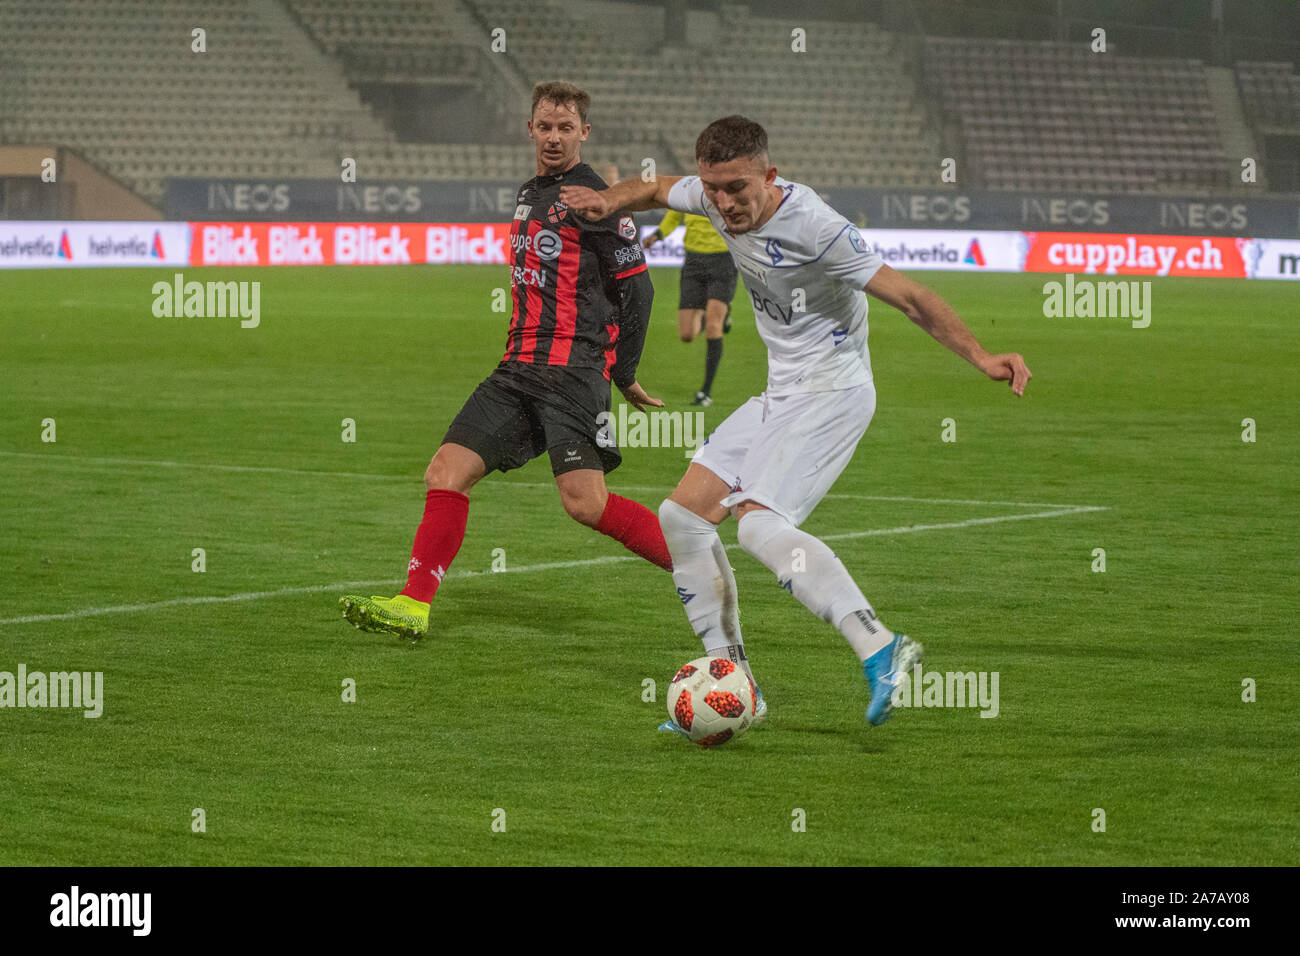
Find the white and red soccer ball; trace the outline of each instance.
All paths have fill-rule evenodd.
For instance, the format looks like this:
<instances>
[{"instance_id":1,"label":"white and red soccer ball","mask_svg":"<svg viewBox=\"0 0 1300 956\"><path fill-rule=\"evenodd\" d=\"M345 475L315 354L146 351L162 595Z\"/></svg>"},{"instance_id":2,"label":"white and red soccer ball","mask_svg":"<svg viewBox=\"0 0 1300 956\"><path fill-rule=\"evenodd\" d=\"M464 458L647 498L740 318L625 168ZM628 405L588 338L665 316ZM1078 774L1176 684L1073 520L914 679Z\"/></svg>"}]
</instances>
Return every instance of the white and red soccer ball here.
<instances>
[{"instance_id":1,"label":"white and red soccer ball","mask_svg":"<svg viewBox=\"0 0 1300 956\"><path fill-rule=\"evenodd\" d=\"M744 670L725 658L703 657L684 665L672 679L667 700L669 717L697 744L707 748L719 746L744 732L752 723L755 713L756 692L753 684Z\"/></svg>"}]
</instances>

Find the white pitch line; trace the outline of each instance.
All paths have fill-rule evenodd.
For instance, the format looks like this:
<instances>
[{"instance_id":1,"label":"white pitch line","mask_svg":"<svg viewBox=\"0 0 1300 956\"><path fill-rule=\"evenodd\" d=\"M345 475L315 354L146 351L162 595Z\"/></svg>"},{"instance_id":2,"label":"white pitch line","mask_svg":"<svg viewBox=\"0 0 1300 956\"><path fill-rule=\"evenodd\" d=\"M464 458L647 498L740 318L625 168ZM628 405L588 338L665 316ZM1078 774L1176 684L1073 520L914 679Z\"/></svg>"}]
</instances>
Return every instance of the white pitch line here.
<instances>
[{"instance_id":1,"label":"white pitch line","mask_svg":"<svg viewBox=\"0 0 1300 956\"><path fill-rule=\"evenodd\" d=\"M827 493L822 499L844 499L943 504L955 504L1055 508L1068 509L1089 506L1083 506L1061 503L1004 501L940 498L927 498L904 496L863 495L847 493Z\"/></svg>"},{"instance_id":2,"label":"white pitch line","mask_svg":"<svg viewBox=\"0 0 1300 956\"><path fill-rule=\"evenodd\" d=\"M78 456L0 451L0 457L13 457L54 461L63 464L122 465L254 473L281 474L408 482L413 485L421 481L420 476L295 469L266 466L248 466L141 459ZM824 499L864 500L986 506L1066 508L1085 507L1060 503L1034 502L868 495L845 493L828 493ZM490 482L476 486L476 489L491 489L499 486L543 488L555 488L555 481L531 482L495 478ZM667 494L671 490L663 486L618 485L618 490L653 492Z\"/></svg>"},{"instance_id":3,"label":"white pitch line","mask_svg":"<svg viewBox=\"0 0 1300 956\"><path fill-rule=\"evenodd\" d=\"M246 466L140 459L76 456L0 451L0 456L47 460L65 464L78 464L144 466L164 468L194 469L218 471L287 474L305 476L329 476L378 480L408 481L414 483L420 479L410 476L400 476L334 471L304 470L262 466Z\"/></svg>"},{"instance_id":4,"label":"white pitch line","mask_svg":"<svg viewBox=\"0 0 1300 956\"><path fill-rule=\"evenodd\" d=\"M179 598L151 603L90 608L55 614L28 615L0 620L0 626L77 619L116 613L139 612L179 606L241 602L284 596L373 587L402 582L400 578L376 581L347 582L217 596ZM822 535L821 539L826 541L959 528L1017 520L1037 519L1108 510L1098 506L1072 506L1065 509L1045 512L978 518L955 522L917 525ZM523 566L501 572L465 570L448 572L448 578L480 577L495 574L523 573L597 565L641 561L639 557L628 555L544 563ZM738 544L727 545L727 551L739 548Z\"/></svg>"},{"instance_id":5,"label":"white pitch line","mask_svg":"<svg viewBox=\"0 0 1300 956\"><path fill-rule=\"evenodd\" d=\"M250 601L266 598L327 591L336 588L366 588L395 583L395 578L381 581L346 582L336 585L322 585L279 589L270 591L250 592L221 596L185 597L156 602L82 609L76 611L53 614L30 615L0 620L0 625L37 623L50 621L69 620L118 613L150 611L169 607Z\"/></svg>"},{"instance_id":6,"label":"white pitch line","mask_svg":"<svg viewBox=\"0 0 1300 956\"><path fill-rule=\"evenodd\" d=\"M1067 506L1055 511L976 518L955 522L932 524L922 524L886 529L879 529L823 535L819 536L822 540L845 540L880 535L899 534L935 530L968 527L1017 520L1038 519L1090 512L1107 511L1109 507L1097 506Z\"/></svg>"}]
</instances>

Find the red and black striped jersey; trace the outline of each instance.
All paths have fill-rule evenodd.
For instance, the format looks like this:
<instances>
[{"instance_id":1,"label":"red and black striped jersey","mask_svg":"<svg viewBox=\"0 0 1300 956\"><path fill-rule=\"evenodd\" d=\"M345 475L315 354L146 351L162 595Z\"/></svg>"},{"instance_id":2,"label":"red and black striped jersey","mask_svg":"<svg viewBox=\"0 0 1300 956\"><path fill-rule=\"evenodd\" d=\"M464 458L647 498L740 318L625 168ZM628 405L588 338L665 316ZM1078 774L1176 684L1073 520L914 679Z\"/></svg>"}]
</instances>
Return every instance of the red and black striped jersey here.
<instances>
[{"instance_id":1,"label":"red and black striped jersey","mask_svg":"<svg viewBox=\"0 0 1300 956\"><path fill-rule=\"evenodd\" d=\"M621 386L632 382L645 331L642 326L630 337L629 321L642 325L648 320L649 304L643 302L645 316L628 316L630 302L626 290L634 276L638 287L649 287L646 263L631 216L616 214L595 223L570 210L558 200L561 185L578 185L600 190L607 185L587 164L580 163L560 175L535 177L520 188L510 232L512 315L503 362L595 369Z\"/></svg>"}]
</instances>

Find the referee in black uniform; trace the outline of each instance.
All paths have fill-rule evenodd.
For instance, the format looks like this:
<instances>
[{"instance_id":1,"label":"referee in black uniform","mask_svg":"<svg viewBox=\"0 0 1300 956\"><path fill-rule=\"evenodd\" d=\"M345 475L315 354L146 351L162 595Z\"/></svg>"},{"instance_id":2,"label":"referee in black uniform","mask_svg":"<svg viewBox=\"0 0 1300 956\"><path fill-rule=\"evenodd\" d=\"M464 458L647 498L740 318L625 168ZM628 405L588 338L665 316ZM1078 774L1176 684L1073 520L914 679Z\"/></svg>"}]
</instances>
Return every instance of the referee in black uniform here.
<instances>
[{"instance_id":1,"label":"referee in black uniform","mask_svg":"<svg viewBox=\"0 0 1300 956\"><path fill-rule=\"evenodd\" d=\"M722 337L730 328L730 303L736 289L737 269L724 241L706 217L669 211L654 233L641 241L646 250L673 232L684 219L686 224L685 260L681 275L678 319L680 336L683 342L691 342L703 329L706 337L706 365L704 382L691 404L704 406L711 405L711 390L722 353Z\"/></svg>"}]
</instances>

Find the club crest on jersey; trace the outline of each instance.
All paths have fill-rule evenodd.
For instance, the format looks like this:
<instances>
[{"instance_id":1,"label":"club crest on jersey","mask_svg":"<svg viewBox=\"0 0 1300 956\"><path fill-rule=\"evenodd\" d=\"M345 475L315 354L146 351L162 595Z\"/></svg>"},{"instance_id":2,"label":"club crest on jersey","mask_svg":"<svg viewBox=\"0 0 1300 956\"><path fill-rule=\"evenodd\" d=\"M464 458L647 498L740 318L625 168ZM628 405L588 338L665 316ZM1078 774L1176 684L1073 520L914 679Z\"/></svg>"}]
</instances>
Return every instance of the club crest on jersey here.
<instances>
[{"instance_id":1,"label":"club crest on jersey","mask_svg":"<svg viewBox=\"0 0 1300 956\"><path fill-rule=\"evenodd\" d=\"M517 207L514 214L514 220L522 220L526 219L531 211L532 206L529 204L524 204L520 203Z\"/></svg>"},{"instance_id":2,"label":"club crest on jersey","mask_svg":"<svg viewBox=\"0 0 1300 956\"><path fill-rule=\"evenodd\" d=\"M785 258L781 250L780 244L779 240L771 239L767 241L765 248L766 253L770 258L774 266L781 262Z\"/></svg>"},{"instance_id":3,"label":"club crest on jersey","mask_svg":"<svg viewBox=\"0 0 1300 956\"><path fill-rule=\"evenodd\" d=\"M567 205L557 200L551 204L547 211L547 218L550 223L557 224L563 220L567 214L568 209Z\"/></svg>"},{"instance_id":4,"label":"club crest on jersey","mask_svg":"<svg viewBox=\"0 0 1300 956\"><path fill-rule=\"evenodd\" d=\"M848 229L849 240L854 249L861 254L865 254L868 250L865 240L861 236L859 232L853 228Z\"/></svg>"},{"instance_id":5,"label":"club crest on jersey","mask_svg":"<svg viewBox=\"0 0 1300 956\"><path fill-rule=\"evenodd\" d=\"M629 216L620 217L618 230L621 237L629 241L633 241L636 237L636 229L633 219Z\"/></svg>"}]
</instances>

